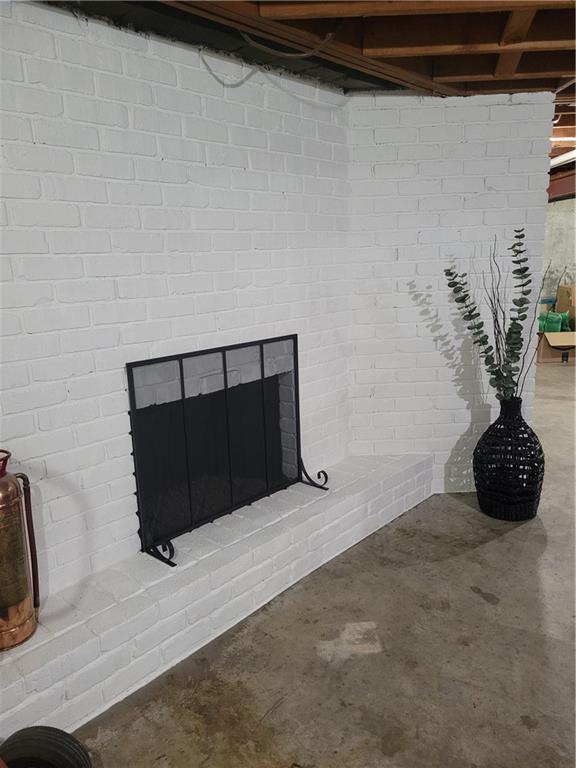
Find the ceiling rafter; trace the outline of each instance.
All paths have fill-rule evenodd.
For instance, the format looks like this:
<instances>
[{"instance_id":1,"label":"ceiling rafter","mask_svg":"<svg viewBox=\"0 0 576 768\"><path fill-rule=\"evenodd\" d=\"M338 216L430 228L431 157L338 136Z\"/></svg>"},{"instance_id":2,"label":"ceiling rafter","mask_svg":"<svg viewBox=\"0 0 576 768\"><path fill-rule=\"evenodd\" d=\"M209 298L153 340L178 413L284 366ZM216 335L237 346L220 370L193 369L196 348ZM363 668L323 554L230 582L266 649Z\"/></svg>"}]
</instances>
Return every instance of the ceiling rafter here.
<instances>
[{"instance_id":1,"label":"ceiling rafter","mask_svg":"<svg viewBox=\"0 0 576 768\"><path fill-rule=\"evenodd\" d=\"M532 8L537 10L541 8L551 9L572 8L574 3L564 0L392 0L359 2L344 0L328 0L324 2L305 2L301 0L286 2L280 1L258 2L259 15L266 18L281 20L392 16L435 14L478 13L512 11Z\"/></svg>"},{"instance_id":2,"label":"ceiling rafter","mask_svg":"<svg viewBox=\"0 0 576 768\"><path fill-rule=\"evenodd\" d=\"M463 95L536 91L554 91L558 108L571 108L576 102L574 83L574 43L575 9L573 0L367 0L162 0L156 3L135 3L131 5L160 7L179 25L187 14L192 24L220 29L228 49L251 61L283 65L290 70L355 89L399 86L436 95ZM302 64L292 64L285 58L290 52L305 54ZM562 127L571 126L562 119Z\"/></svg>"},{"instance_id":3,"label":"ceiling rafter","mask_svg":"<svg viewBox=\"0 0 576 768\"><path fill-rule=\"evenodd\" d=\"M433 62L433 76L436 81L458 83L464 81L469 82L502 79L510 79L511 75L504 70L500 72L497 68L498 54L488 55L444 56L435 59L422 59L421 61ZM570 77L574 70L574 56L570 51L564 52L545 52L527 53L523 55L519 64L513 74L515 80L542 78L548 79ZM514 56L518 54L500 54L500 56ZM419 61L417 58L408 61ZM401 59L403 65L405 60Z\"/></svg>"},{"instance_id":4,"label":"ceiling rafter","mask_svg":"<svg viewBox=\"0 0 576 768\"><path fill-rule=\"evenodd\" d=\"M457 14L446 16L397 17L393 24L381 19L372 19L365 29L364 53L367 57L380 58L460 54L501 54L504 46L507 53L535 51L574 50L574 11L559 11L551 15L547 10L544 16L538 13L523 38L502 44L502 14Z\"/></svg>"},{"instance_id":5,"label":"ceiling rafter","mask_svg":"<svg viewBox=\"0 0 576 768\"><path fill-rule=\"evenodd\" d=\"M323 37L288 25L262 19L259 15L256 3L242 2L184 2L180 0L161 0L164 5L223 24L303 52L309 51L317 47ZM461 92L456 87L445 84L436 83L428 76L406 70L399 66L367 59L359 49L350 44L333 40L327 42L315 53L315 57L353 68L375 77L418 90L445 95L457 95Z\"/></svg>"},{"instance_id":6,"label":"ceiling rafter","mask_svg":"<svg viewBox=\"0 0 576 768\"><path fill-rule=\"evenodd\" d=\"M500 45L504 47L510 44L521 42L525 39L536 15L537 9L533 8L516 10L510 13L500 39ZM520 62L522 56L522 52L507 53L507 52L499 55L495 70L495 76L499 77L504 76L510 76L514 75Z\"/></svg>"}]
</instances>

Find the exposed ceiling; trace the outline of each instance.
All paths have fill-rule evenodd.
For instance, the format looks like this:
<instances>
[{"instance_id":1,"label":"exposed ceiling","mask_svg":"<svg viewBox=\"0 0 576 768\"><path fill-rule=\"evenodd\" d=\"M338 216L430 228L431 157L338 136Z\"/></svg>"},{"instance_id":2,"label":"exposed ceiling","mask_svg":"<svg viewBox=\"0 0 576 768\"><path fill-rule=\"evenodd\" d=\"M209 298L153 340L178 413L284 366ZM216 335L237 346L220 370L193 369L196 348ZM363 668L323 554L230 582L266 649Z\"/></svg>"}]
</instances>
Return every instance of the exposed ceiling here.
<instances>
[{"instance_id":1,"label":"exposed ceiling","mask_svg":"<svg viewBox=\"0 0 576 768\"><path fill-rule=\"evenodd\" d=\"M436 95L462 95L540 91L555 91L557 107L552 150L553 156L576 148L575 105L575 8L573 0L285 0L188 2L184 0L160 0L156 2L84 2L64 3L124 23L232 53L248 61L274 65L350 90L407 88Z\"/></svg>"}]
</instances>

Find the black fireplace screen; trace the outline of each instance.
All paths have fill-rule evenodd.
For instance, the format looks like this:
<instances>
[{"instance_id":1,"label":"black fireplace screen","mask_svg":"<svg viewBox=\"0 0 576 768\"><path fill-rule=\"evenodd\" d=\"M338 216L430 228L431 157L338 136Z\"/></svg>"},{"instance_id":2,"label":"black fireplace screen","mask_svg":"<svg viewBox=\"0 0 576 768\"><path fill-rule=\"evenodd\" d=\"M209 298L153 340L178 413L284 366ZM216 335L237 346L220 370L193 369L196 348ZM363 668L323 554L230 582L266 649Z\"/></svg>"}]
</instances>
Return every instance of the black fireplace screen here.
<instances>
[{"instance_id":1,"label":"black fireplace screen","mask_svg":"<svg viewBox=\"0 0 576 768\"><path fill-rule=\"evenodd\" d=\"M297 482L306 482L324 489L328 479L324 472L318 472L319 483L311 480L302 463L300 445L297 335L291 335L231 346L127 364L131 423L142 549L171 565L174 552L170 539Z\"/></svg>"}]
</instances>

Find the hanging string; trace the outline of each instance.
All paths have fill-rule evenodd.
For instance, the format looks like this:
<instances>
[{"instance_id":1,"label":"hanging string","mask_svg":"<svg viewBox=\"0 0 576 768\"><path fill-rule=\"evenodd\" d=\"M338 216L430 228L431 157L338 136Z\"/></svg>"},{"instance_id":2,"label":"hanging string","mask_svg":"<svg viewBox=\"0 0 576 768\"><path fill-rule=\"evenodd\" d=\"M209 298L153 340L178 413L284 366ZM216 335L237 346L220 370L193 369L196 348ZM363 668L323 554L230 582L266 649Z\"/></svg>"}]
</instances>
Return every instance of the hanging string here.
<instances>
[{"instance_id":1,"label":"hanging string","mask_svg":"<svg viewBox=\"0 0 576 768\"><path fill-rule=\"evenodd\" d=\"M333 40L340 28L342 21L336 29L325 36L314 48L309 51L298 53L293 53L281 52L256 41L243 31L239 30L241 35L246 42L253 47L271 55L287 59L304 59L312 56L320 51L328 43Z\"/></svg>"},{"instance_id":2,"label":"hanging string","mask_svg":"<svg viewBox=\"0 0 576 768\"><path fill-rule=\"evenodd\" d=\"M253 66L251 70L247 74L236 81L228 81L222 78L213 70L204 56L203 51L200 51L200 58L206 69L219 84L225 87L235 88L244 84L256 74L258 70L258 66Z\"/></svg>"}]
</instances>

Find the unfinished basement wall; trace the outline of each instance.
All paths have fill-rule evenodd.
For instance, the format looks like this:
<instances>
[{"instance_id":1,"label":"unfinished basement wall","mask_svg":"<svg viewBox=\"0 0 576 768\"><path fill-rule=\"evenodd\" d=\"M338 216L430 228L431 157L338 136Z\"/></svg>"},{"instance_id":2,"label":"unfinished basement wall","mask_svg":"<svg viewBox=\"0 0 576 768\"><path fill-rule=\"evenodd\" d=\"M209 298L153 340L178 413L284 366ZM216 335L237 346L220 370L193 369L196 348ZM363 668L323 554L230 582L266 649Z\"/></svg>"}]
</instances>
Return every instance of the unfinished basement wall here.
<instances>
[{"instance_id":1,"label":"unfinished basement wall","mask_svg":"<svg viewBox=\"0 0 576 768\"><path fill-rule=\"evenodd\" d=\"M480 393L477 369L464 340L452 352L438 347L454 338L442 269L452 257L481 264L493 235L508 236L513 225L529 224L530 246L537 265L542 242L551 98L547 95L464 100L347 96L288 78L273 76L182 45L119 30L48 6L4 2L2 26L2 211L7 226L2 235L2 445L13 451L16 467L32 476L44 590L54 592L120 560L139 549L125 373L126 362L287 333L299 333L303 451L310 470L331 465L348 453L434 452L437 489L470 486L458 467L468 468L471 443L489 420L489 409Z\"/></svg>"},{"instance_id":2,"label":"unfinished basement wall","mask_svg":"<svg viewBox=\"0 0 576 768\"><path fill-rule=\"evenodd\" d=\"M479 273L488 268L488 250L496 237L500 254L505 254L515 228L525 227L528 252L538 288L542 261L553 106L553 94L520 94L438 99L412 96L357 95L349 100L351 260L356 263L357 285L354 308L351 405L352 454L425 451L435 455L434 491L472 490L471 453L481 433L497 413L496 403L446 288L443 270L452 264L469 273L481 296ZM527 380L525 401L529 412L533 388L533 374Z\"/></svg>"},{"instance_id":3,"label":"unfinished basement wall","mask_svg":"<svg viewBox=\"0 0 576 768\"><path fill-rule=\"evenodd\" d=\"M50 7L25 3L2 3L2 159L5 230L2 236L2 446L13 451L14 467L31 475L42 573L52 593L135 552L139 548L125 372L126 362L289 333L299 333L303 455L311 471L339 461L347 452L348 390L349 269L345 260L347 146L345 97L340 93L258 72L228 59L200 54L190 47L124 31Z\"/></svg>"}]
</instances>

